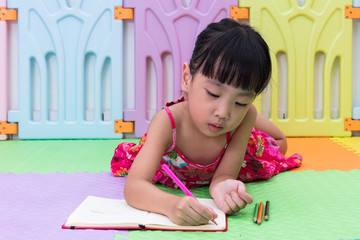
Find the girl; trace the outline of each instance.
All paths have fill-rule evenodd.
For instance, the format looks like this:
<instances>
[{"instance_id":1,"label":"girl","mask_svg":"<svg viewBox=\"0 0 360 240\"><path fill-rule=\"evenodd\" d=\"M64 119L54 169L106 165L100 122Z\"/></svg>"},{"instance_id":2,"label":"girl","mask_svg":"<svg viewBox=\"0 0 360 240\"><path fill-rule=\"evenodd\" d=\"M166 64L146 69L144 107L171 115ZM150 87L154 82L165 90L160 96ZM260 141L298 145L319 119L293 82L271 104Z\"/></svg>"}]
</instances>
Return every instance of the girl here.
<instances>
[{"instance_id":1,"label":"girl","mask_svg":"<svg viewBox=\"0 0 360 240\"><path fill-rule=\"evenodd\" d=\"M122 143L116 149L111 164L112 171L115 176L125 176L130 168L124 189L124 196L129 205L141 209L166 215L175 223L181 225L195 225L204 224L217 217L213 210L202 205L191 197L180 197L164 192L152 184L158 182L174 188L175 184L160 166L165 163L187 187L191 188L210 184L209 191L219 208L227 214L234 214L252 202L253 198L247 193L243 181L253 181L257 179L266 179L280 172L300 165L302 159L298 154L288 158L283 157L287 148L285 135L266 118L258 114L252 103L257 95L261 93L268 83L271 75L271 62L267 45L260 35L249 26L230 19L224 19L220 22L211 24L198 36L190 63L184 63L181 82L184 96L176 102L170 103L153 117L147 133L143 136L139 145L131 143Z\"/></svg>"}]
</instances>

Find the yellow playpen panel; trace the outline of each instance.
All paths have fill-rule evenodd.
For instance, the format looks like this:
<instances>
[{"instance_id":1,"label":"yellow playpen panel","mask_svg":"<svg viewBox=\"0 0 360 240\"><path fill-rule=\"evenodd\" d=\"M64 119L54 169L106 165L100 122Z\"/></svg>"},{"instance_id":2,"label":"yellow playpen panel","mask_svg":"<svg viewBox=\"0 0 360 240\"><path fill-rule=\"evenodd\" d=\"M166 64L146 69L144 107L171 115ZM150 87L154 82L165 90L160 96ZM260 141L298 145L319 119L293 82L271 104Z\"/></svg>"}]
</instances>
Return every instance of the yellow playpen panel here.
<instances>
[{"instance_id":1,"label":"yellow playpen panel","mask_svg":"<svg viewBox=\"0 0 360 240\"><path fill-rule=\"evenodd\" d=\"M352 21L344 18L345 5L352 5L352 0L305 0L302 5L296 0L239 0L239 6L243 8L249 8L249 23L262 34L269 46L273 65L271 83L268 89L256 99L255 104L258 110L271 119L288 136L350 136L351 132L344 132L344 118L351 117L352 50Z\"/></svg>"}]
</instances>

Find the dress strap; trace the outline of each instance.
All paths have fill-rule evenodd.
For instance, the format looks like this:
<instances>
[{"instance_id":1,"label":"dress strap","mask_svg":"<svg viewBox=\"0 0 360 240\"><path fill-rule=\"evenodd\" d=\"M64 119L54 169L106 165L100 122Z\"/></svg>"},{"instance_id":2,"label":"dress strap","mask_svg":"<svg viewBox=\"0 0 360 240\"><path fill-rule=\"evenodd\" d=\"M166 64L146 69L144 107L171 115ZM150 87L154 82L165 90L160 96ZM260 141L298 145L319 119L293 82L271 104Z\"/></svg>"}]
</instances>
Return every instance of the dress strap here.
<instances>
[{"instance_id":1,"label":"dress strap","mask_svg":"<svg viewBox=\"0 0 360 240\"><path fill-rule=\"evenodd\" d=\"M167 106L165 109L170 119L172 127L172 129L175 129L175 122L171 113L171 112Z\"/></svg>"},{"instance_id":2,"label":"dress strap","mask_svg":"<svg viewBox=\"0 0 360 240\"><path fill-rule=\"evenodd\" d=\"M227 132L227 144L230 142L231 138L231 132Z\"/></svg>"},{"instance_id":3,"label":"dress strap","mask_svg":"<svg viewBox=\"0 0 360 240\"><path fill-rule=\"evenodd\" d=\"M170 110L167 106L165 109L170 119L172 127L172 132L173 136L172 143L171 147L166 151L168 152L172 151L175 147L176 143L176 131L175 122Z\"/></svg>"}]
</instances>

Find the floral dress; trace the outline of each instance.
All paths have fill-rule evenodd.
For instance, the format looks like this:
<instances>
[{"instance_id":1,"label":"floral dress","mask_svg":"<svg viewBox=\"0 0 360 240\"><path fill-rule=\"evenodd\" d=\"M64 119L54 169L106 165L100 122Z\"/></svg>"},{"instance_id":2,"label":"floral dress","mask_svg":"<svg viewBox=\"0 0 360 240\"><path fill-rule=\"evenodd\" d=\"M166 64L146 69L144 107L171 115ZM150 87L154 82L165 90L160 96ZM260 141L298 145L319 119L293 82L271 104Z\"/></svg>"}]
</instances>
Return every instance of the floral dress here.
<instances>
[{"instance_id":1,"label":"floral dress","mask_svg":"<svg viewBox=\"0 0 360 240\"><path fill-rule=\"evenodd\" d=\"M278 144L275 139L263 132L253 128L250 135L242 167L238 176L238 180L245 182L249 182L263 179L267 179L281 172L295 167L299 167L302 161L301 155L295 154L287 158L280 152ZM173 139L172 146L164 153L158 168L153 179L153 183L159 183L171 187L177 187L173 180L169 177L161 167L161 165L166 164L188 188L193 188L208 185L211 181L216 169L219 164L224 153L231 138L230 132L227 133L227 143L224 147L220 155L215 162L207 165L202 165L193 163L185 158L176 147L176 129L174 120L168 107L165 108L172 125ZM146 133L140 140L138 144L125 142L118 145L111 161L111 169L114 176L126 176L136 156L141 149L146 139ZM167 106L174 104L170 102Z\"/></svg>"}]
</instances>

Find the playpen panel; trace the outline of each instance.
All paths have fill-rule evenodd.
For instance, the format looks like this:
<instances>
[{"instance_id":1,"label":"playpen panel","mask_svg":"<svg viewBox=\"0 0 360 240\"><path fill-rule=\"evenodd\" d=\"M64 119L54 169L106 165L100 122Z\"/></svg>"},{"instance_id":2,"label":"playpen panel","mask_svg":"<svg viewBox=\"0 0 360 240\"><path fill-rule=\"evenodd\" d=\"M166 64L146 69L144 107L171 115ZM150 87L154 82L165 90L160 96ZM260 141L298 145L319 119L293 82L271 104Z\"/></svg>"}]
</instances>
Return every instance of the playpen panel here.
<instances>
[{"instance_id":1,"label":"playpen panel","mask_svg":"<svg viewBox=\"0 0 360 240\"><path fill-rule=\"evenodd\" d=\"M322 0L305 0L301 6L297 0L286 1L288 0L257 1L243 0L239 7L250 7L250 25L259 30L269 45L273 66L272 82L268 91L255 101L258 108L266 115L289 136L350 136L350 132L344 132L344 118L351 116L351 106L352 22L344 17L345 5L351 4L351 1L336 0L332 1Z\"/></svg>"},{"instance_id":2,"label":"playpen panel","mask_svg":"<svg viewBox=\"0 0 360 240\"><path fill-rule=\"evenodd\" d=\"M226 1L216 0L124 0L124 8L135 8L134 26L135 30L135 61L136 61L134 105L134 109L124 109L124 121L135 121L135 136L139 137L146 132L147 128L154 113L162 108L166 102L175 99L181 95L181 71L183 62L189 62L197 35L210 23L230 16L230 5L239 5L237 0ZM171 86L172 90L170 94L166 95L168 82L172 82ZM147 80L149 74L154 76L154 82ZM150 103L154 101L154 108ZM169 75L169 79L164 78ZM166 64L170 61L171 64Z\"/></svg>"},{"instance_id":3,"label":"playpen panel","mask_svg":"<svg viewBox=\"0 0 360 240\"><path fill-rule=\"evenodd\" d=\"M360 0L353 0L353 7L360 7Z\"/></svg>"},{"instance_id":4,"label":"playpen panel","mask_svg":"<svg viewBox=\"0 0 360 240\"><path fill-rule=\"evenodd\" d=\"M7 25L7 21L0 20L0 121L7 121L8 95L8 38ZM5 8L7 7L6 2L6 0L0 0L0 8Z\"/></svg>"},{"instance_id":5,"label":"playpen panel","mask_svg":"<svg viewBox=\"0 0 360 240\"><path fill-rule=\"evenodd\" d=\"M9 98L10 94L9 83L9 60L10 62L9 53L10 55L9 46L9 28L8 22L17 20L17 14L16 10L8 9L6 0L0 0L0 140L7 140L7 134L15 134L17 131L17 124L9 124L7 121L7 113L9 106Z\"/></svg>"},{"instance_id":6,"label":"playpen panel","mask_svg":"<svg viewBox=\"0 0 360 240\"><path fill-rule=\"evenodd\" d=\"M353 108L352 113L352 118L358 120L360 120L360 71L359 67L360 63L360 19L353 19L353 61L352 65L353 69L353 99L352 104ZM360 0L357 6L358 7L360 8Z\"/></svg>"},{"instance_id":7,"label":"playpen panel","mask_svg":"<svg viewBox=\"0 0 360 240\"><path fill-rule=\"evenodd\" d=\"M9 121L19 123L19 138L23 139L28 138L121 138L122 134L114 134L114 120L122 120L122 21L114 20L114 7L122 3L115 0L99 0L95 1L85 0L8 0L9 7L18 9L19 67L19 109L9 111Z\"/></svg>"}]
</instances>

